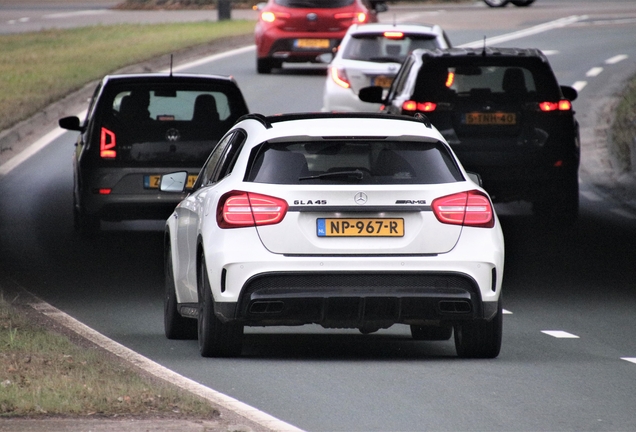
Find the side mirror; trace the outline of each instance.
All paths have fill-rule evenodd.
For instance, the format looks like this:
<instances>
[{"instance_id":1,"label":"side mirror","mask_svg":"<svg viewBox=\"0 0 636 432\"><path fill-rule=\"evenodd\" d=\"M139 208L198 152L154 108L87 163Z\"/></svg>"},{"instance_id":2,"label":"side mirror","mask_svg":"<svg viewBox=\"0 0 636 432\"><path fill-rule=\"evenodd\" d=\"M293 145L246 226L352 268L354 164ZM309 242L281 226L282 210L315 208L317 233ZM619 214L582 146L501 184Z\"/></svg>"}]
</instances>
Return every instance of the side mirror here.
<instances>
[{"instance_id":1,"label":"side mirror","mask_svg":"<svg viewBox=\"0 0 636 432\"><path fill-rule=\"evenodd\" d=\"M384 102L383 97L384 89L380 86L373 86L367 87L360 89L358 96L360 100L364 102L375 103L380 103Z\"/></svg>"},{"instance_id":2,"label":"side mirror","mask_svg":"<svg viewBox=\"0 0 636 432\"><path fill-rule=\"evenodd\" d=\"M69 117L65 117L58 120L58 123L61 128L74 131L83 131L83 127L81 126L79 118L75 116L71 116Z\"/></svg>"},{"instance_id":3,"label":"side mirror","mask_svg":"<svg viewBox=\"0 0 636 432\"><path fill-rule=\"evenodd\" d=\"M481 187L483 187L483 182L481 176L477 173L471 172L467 172L467 174L470 180L477 184Z\"/></svg>"},{"instance_id":4,"label":"side mirror","mask_svg":"<svg viewBox=\"0 0 636 432\"><path fill-rule=\"evenodd\" d=\"M317 59L320 63L329 64L333 60L334 56L334 54L332 53L323 53L318 56Z\"/></svg>"},{"instance_id":5,"label":"side mirror","mask_svg":"<svg viewBox=\"0 0 636 432\"><path fill-rule=\"evenodd\" d=\"M160 183L160 191L167 192L180 193L185 190L186 184L188 177L188 173L184 171L185 172L178 172L166 174L161 176Z\"/></svg>"},{"instance_id":6,"label":"side mirror","mask_svg":"<svg viewBox=\"0 0 636 432\"><path fill-rule=\"evenodd\" d=\"M388 10L388 6L386 2L382 1L372 1L372 6L376 13L386 12Z\"/></svg>"},{"instance_id":7,"label":"side mirror","mask_svg":"<svg viewBox=\"0 0 636 432\"><path fill-rule=\"evenodd\" d=\"M576 89L570 86L560 86L562 93L565 98L571 101L573 101L578 97L578 93Z\"/></svg>"}]
</instances>

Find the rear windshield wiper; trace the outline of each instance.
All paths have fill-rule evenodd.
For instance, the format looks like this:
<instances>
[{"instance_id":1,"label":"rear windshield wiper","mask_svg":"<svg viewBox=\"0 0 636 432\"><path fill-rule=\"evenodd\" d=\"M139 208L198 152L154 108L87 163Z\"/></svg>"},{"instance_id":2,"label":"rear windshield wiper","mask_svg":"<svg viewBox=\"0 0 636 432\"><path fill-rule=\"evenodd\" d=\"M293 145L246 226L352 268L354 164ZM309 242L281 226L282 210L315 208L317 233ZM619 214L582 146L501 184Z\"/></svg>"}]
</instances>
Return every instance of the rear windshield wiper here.
<instances>
[{"instance_id":1,"label":"rear windshield wiper","mask_svg":"<svg viewBox=\"0 0 636 432\"><path fill-rule=\"evenodd\" d=\"M337 171L324 173L308 176L300 177L299 180L307 180L327 178L334 177L352 177L359 180L364 177L363 171L359 170L350 170L346 171Z\"/></svg>"}]
</instances>

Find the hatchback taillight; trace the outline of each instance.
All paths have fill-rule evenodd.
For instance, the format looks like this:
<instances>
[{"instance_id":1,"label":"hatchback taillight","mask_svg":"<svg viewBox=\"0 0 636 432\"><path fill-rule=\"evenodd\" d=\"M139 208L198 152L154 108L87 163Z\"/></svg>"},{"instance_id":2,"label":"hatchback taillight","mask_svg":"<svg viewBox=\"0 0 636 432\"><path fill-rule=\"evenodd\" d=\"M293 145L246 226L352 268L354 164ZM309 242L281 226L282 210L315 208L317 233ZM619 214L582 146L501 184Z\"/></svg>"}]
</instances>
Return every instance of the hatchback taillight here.
<instances>
[{"instance_id":1,"label":"hatchback taillight","mask_svg":"<svg viewBox=\"0 0 636 432\"><path fill-rule=\"evenodd\" d=\"M471 191L458 193L438 198L432 201L432 205L433 211L438 220L443 223L476 227L492 228L495 223L492 205L489 197L480 191L474 190Z\"/></svg>"},{"instance_id":2,"label":"hatchback taillight","mask_svg":"<svg viewBox=\"0 0 636 432\"><path fill-rule=\"evenodd\" d=\"M218 203L217 212L217 222L220 228L235 228L251 226L256 226L276 224L282 221L286 214L288 207L287 202L283 199L251 192L235 191L231 191L222 196Z\"/></svg>"},{"instance_id":3,"label":"hatchback taillight","mask_svg":"<svg viewBox=\"0 0 636 432\"><path fill-rule=\"evenodd\" d=\"M367 23L368 19L367 15L363 12L346 12L342 13L338 13L334 15L334 18L338 20L351 20L353 24L358 24Z\"/></svg>"},{"instance_id":4,"label":"hatchback taillight","mask_svg":"<svg viewBox=\"0 0 636 432\"><path fill-rule=\"evenodd\" d=\"M104 127L102 127L100 137L100 157L106 159L112 159L116 158L117 154L116 149L116 140L115 133L111 131Z\"/></svg>"},{"instance_id":5,"label":"hatchback taillight","mask_svg":"<svg viewBox=\"0 0 636 432\"><path fill-rule=\"evenodd\" d=\"M340 86L344 88L350 88L351 85L347 76L345 69L334 67L330 67L330 74L333 81Z\"/></svg>"}]
</instances>

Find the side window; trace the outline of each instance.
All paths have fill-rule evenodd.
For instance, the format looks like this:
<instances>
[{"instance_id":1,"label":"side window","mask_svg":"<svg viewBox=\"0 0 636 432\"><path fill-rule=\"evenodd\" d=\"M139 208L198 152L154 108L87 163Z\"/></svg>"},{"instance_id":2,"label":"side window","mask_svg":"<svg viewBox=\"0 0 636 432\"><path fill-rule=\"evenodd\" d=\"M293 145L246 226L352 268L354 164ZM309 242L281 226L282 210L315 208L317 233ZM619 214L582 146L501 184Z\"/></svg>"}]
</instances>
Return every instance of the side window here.
<instances>
[{"instance_id":1,"label":"side window","mask_svg":"<svg viewBox=\"0 0 636 432\"><path fill-rule=\"evenodd\" d=\"M215 183L229 175L231 173L237 158L238 154L244 143L247 137L246 133L242 130L237 130L230 140L217 164L218 169L214 173L210 183Z\"/></svg>"},{"instance_id":2,"label":"side window","mask_svg":"<svg viewBox=\"0 0 636 432\"><path fill-rule=\"evenodd\" d=\"M413 65L415 61L410 57L408 57L403 64L400 70L389 91L387 98L388 100L392 100L403 91L404 87Z\"/></svg>"},{"instance_id":3,"label":"side window","mask_svg":"<svg viewBox=\"0 0 636 432\"><path fill-rule=\"evenodd\" d=\"M236 133L235 132L231 132L221 139L208 158L201 170L193 189L195 190L203 186L210 184L213 180L214 173L216 168L224 153L226 148L229 144Z\"/></svg>"}]
</instances>

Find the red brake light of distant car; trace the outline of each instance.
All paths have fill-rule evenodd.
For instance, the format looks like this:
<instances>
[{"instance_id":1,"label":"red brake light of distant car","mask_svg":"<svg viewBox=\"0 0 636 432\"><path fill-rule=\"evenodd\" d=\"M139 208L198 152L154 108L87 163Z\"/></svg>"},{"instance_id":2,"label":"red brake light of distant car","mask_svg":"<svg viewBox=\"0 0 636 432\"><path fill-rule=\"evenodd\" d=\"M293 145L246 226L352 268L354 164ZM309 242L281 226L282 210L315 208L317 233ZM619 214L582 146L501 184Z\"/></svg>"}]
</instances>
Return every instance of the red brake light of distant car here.
<instances>
[{"instance_id":1,"label":"red brake light of distant car","mask_svg":"<svg viewBox=\"0 0 636 432\"><path fill-rule=\"evenodd\" d=\"M335 83L344 88L350 88L350 83L344 69L334 67L330 67L330 73L331 77Z\"/></svg>"},{"instance_id":2,"label":"red brake light of distant car","mask_svg":"<svg viewBox=\"0 0 636 432\"><path fill-rule=\"evenodd\" d=\"M433 102L418 102L411 100L407 100L402 105L402 111L413 112L417 111L424 112L431 112L436 110L437 104Z\"/></svg>"},{"instance_id":3,"label":"red brake light of distant car","mask_svg":"<svg viewBox=\"0 0 636 432\"><path fill-rule=\"evenodd\" d=\"M476 227L492 228L495 222L492 205L488 196L478 190L467 191L435 199L432 203L433 212L439 221L446 224L451 224Z\"/></svg>"},{"instance_id":4,"label":"red brake light of distant car","mask_svg":"<svg viewBox=\"0 0 636 432\"><path fill-rule=\"evenodd\" d=\"M239 191L233 191L227 193L220 198L217 210L217 222L220 228L236 228L252 226L272 225L281 222L285 216L288 208L287 202L283 199L255 193Z\"/></svg>"},{"instance_id":5,"label":"red brake light of distant car","mask_svg":"<svg viewBox=\"0 0 636 432\"><path fill-rule=\"evenodd\" d=\"M114 133L103 126L101 130L100 141L100 157L106 159L112 159L116 158L117 154L116 149L116 138Z\"/></svg>"},{"instance_id":6,"label":"red brake light of distant car","mask_svg":"<svg viewBox=\"0 0 636 432\"><path fill-rule=\"evenodd\" d=\"M388 39L403 39L404 37L404 33L399 31L387 31L383 33L383 36Z\"/></svg>"},{"instance_id":7,"label":"red brake light of distant car","mask_svg":"<svg viewBox=\"0 0 636 432\"><path fill-rule=\"evenodd\" d=\"M539 103L539 107L541 111L545 112L556 111L567 111L571 110L572 106L570 101L566 99L563 99L558 102L543 102Z\"/></svg>"},{"instance_id":8,"label":"red brake light of distant car","mask_svg":"<svg viewBox=\"0 0 636 432\"><path fill-rule=\"evenodd\" d=\"M366 23L368 19L366 13L362 12L346 12L342 13L338 13L334 15L334 18L338 20L346 20L350 19L354 23L360 24L361 23Z\"/></svg>"}]
</instances>

